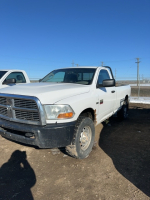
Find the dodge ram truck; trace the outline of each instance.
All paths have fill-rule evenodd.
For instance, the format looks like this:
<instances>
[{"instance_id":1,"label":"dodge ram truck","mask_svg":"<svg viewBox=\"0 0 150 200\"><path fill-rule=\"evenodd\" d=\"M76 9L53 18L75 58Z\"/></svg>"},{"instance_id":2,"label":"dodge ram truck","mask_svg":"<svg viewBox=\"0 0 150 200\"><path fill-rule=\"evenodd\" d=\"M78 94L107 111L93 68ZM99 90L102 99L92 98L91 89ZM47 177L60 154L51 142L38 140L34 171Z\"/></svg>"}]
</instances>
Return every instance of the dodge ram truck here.
<instances>
[{"instance_id":1,"label":"dodge ram truck","mask_svg":"<svg viewBox=\"0 0 150 200\"><path fill-rule=\"evenodd\" d=\"M1 136L10 140L24 144L37 146L40 148L45 148L66 147L66 151L72 156L76 158L82 159L87 157L91 151L94 143L95 135L95 126L117 113L118 117L122 118L122 119L127 117L128 107L131 90L129 85L120 86L116 86L112 71L110 67L75 67L58 69L51 72L37 83L14 85L13 90L9 87L2 89L0 95L0 132Z\"/></svg>"}]
</instances>

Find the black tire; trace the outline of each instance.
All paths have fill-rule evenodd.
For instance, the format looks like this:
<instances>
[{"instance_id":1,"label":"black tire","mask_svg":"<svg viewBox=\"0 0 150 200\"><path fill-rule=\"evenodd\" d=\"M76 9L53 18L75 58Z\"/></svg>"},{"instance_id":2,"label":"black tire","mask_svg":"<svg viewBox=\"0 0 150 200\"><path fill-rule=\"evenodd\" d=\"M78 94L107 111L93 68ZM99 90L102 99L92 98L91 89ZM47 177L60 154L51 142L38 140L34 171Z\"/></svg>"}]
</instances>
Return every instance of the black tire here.
<instances>
[{"instance_id":1,"label":"black tire","mask_svg":"<svg viewBox=\"0 0 150 200\"><path fill-rule=\"evenodd\" d=\"M117 112L117 116L118 118L124 120L122 119L126 119L128 116L128 103L126 102L125 101L121 109Z\"/></svg>"},{"instance_id":2,"label":"black tire","mask_svg":"<svg viewBox=\"0 0 150 200\"><path fill-rule=\"evenodd\" d=\"M88 156L92 150L93 144L94 144L95 134L95 128L93 120L91 118L83 116L80 116L77 121L75 128L73 140L71 145L67 146L66 149L67 153L74 157L79 159L83 159L87 157L89 157Z\"/></svg>"}]
</instances>

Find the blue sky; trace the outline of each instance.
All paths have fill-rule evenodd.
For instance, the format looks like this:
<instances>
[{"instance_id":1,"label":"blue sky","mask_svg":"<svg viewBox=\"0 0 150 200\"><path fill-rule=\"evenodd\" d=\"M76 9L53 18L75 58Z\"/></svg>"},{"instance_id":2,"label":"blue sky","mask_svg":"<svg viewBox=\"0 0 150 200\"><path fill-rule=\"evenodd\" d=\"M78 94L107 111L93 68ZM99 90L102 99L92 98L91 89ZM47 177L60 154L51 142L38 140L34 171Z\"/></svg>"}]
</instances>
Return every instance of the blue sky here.
<instances>
[{"instance_id":1,"label":"blue sky","mask_svg":"<svg viewBox=\"0 0 150 200\"><path fill-rule=\"evenodd\" d=\"M65 0L0 0L0 69L22 69L26 70L30 78L41 78L54 69L59 68L72 66L72 61L81 66L100 66L101 62L112 67L114 74L116 68L116 74L118 79L123 78L136 78L137 70L136 57L140 57L140 75L146 77L150 77L150 0Z\"/></svg>"}]
</instances>

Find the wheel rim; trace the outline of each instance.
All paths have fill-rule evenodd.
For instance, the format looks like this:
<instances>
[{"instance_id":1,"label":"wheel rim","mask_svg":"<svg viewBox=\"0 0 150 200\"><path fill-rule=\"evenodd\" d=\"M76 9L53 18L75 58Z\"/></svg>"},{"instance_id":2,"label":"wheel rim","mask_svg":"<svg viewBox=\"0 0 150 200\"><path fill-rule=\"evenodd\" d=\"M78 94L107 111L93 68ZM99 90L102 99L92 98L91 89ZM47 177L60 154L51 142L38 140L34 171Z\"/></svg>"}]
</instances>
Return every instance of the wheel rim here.
<instances>
[{"instance_id":1,"label":"wheel rim","mask_svg":"<svg viewBox=\"0 0 150 200\"><path fill-rule=\"evenodd\" d=\"M80 145L82 150L85 151L89 146L91 142L92 134L91 128L89 126L85 126L82 131L80 137Z\"/></svg>"}]
</instances>

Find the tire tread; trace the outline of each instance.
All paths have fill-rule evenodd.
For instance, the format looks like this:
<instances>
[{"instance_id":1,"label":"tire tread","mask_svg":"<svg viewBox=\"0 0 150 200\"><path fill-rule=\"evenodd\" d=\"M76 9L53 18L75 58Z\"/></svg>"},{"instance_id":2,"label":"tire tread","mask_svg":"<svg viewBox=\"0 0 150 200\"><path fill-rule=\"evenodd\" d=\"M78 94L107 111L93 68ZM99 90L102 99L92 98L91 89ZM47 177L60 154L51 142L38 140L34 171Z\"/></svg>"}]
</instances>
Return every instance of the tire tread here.
<instances>
[{"instance_id":1,"label":"tire tread","mask_svg":"<svg viewBox=\"0 0 150 200\"><path fill-rule=\"evenodd\" d=\"M87 117L83 115L82 115L80 116L79 117L75 126L73 140L72 139L72 144L67 146L66 147L66 152L70 155L75 158L79 158L78 155L75 144L76 134L77 136L77 131L82 121L83 120Z\"/></svg>"}]
</instances>

